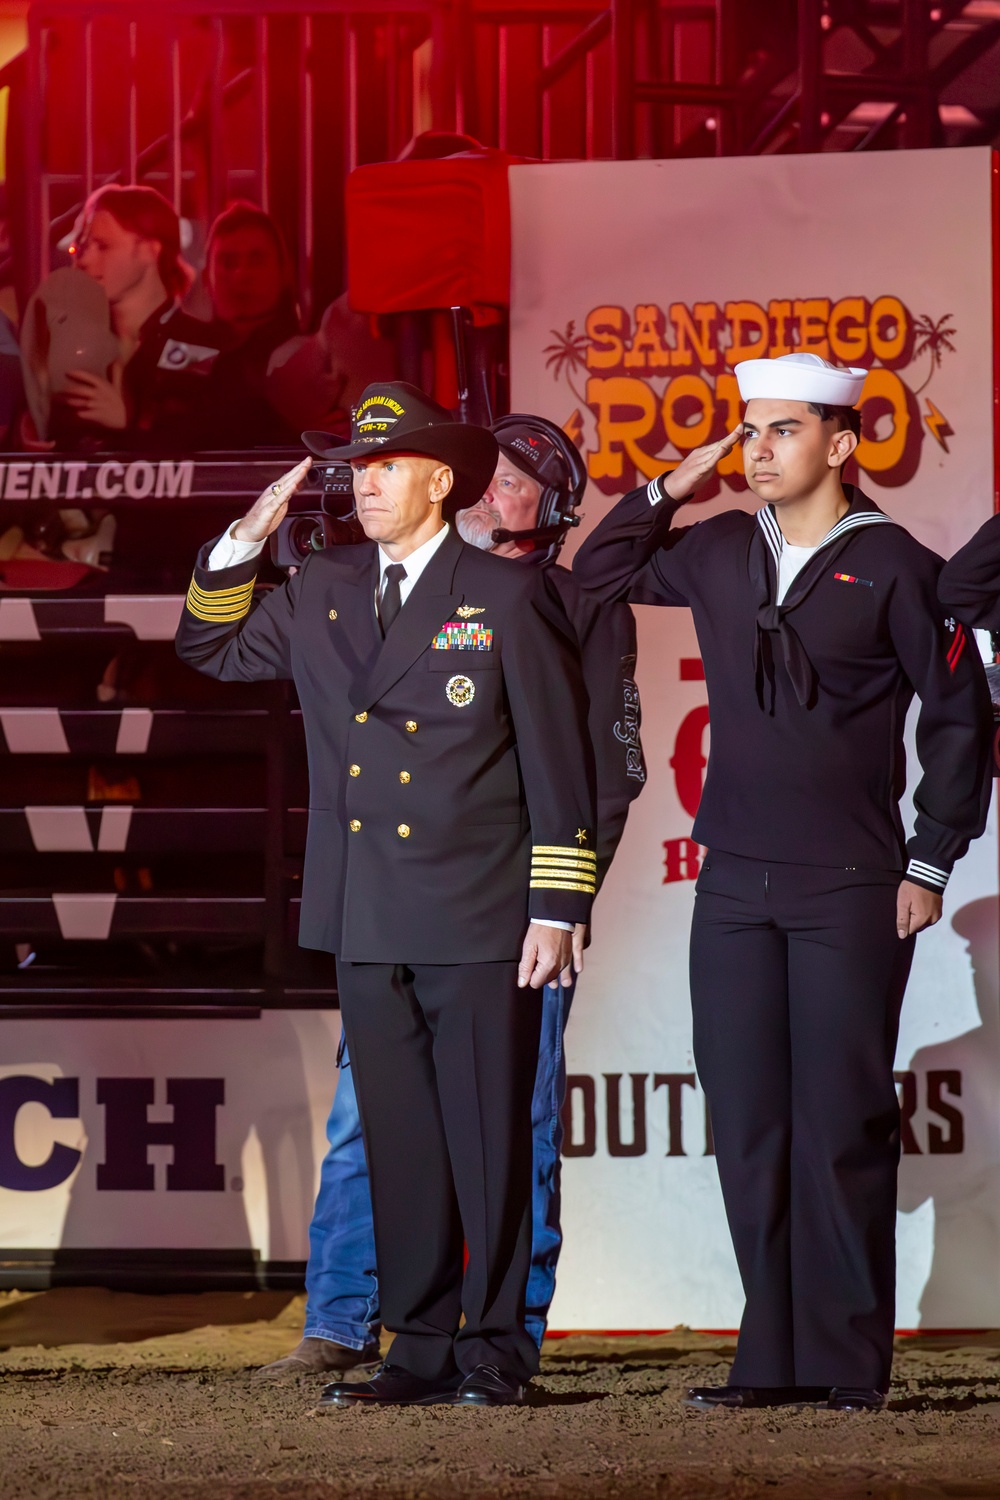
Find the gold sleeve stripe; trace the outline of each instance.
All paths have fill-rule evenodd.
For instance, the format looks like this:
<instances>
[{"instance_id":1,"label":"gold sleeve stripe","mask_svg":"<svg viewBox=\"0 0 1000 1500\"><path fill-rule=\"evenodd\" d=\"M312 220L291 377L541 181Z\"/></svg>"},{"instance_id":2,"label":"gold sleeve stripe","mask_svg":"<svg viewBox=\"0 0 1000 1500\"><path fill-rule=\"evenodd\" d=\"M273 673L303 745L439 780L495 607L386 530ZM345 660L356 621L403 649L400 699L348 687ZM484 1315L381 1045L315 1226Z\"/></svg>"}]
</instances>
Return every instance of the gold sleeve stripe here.
<instances>
[{"instance_id":1,"label":"gold sleeve stripe","mask_svg":"<svg viewBox=\"0 0 1000 1500\"><path fill-rule=\"evenodd\" d=\"M569 855L561 856L540 856L536 854L532 856L532 863L545 866L560 866L590 870L595 867L594 862L577 859Z\"/></svg>"},{"instance_id":2,"label":"gold sleeve stripe","mask_svg":"<svg viewBox=\"0 0 1000 1500\"><path fill-rule=\"evenodd\" d=\"M252 602L252 595L248 594L243 600L233 601L228 601L221 605L210 605L203 600L189 593L188 602L190 607L198 609L207 614L214 615L226 615L234 611L245 612Z\"/></svg>"},{"instance_id":3,"label":"gold sleeve stripe","mask_svg":"<svg viewBox=\"0 0 1000 1500\"><path fill-rule=\"evenodd\" d=\"M556 864L567 865L573 870L595 870L596 866L594 859L574 859L572 853L535 853L531 857L532 864Z\"/></svg>"},{"instance_id":4,"label":"gold sleeve stripe","mask_svg":"<svg viewBox=\"0 0 1000 1500\"><path fill-rule=\"evenodd\" d=\"M233 601L221 606L211 606L196 597L189 594L187 600L188 606L191 611L207 617L225 618L234 614L238 616L247 613L252 603L252 596L248 595L244 601Z\"/></svg>"},{"instance_id":5,"label":"gold sleeve stripe","mask_svg":"<svg viewBox=\"0 0 1000 1500\"><path fill-rule=\"evenodd\" d=\"M241 585L228 589L215 591L203 589L193 578L188 590L205 602L213 601L218 602L235 601L252 592L256 581L252 579Z\"/></svg>"},{"instance_id":6,"label":"gold sleeve stripe","mask_svg":"<svg viewBox=\"0 0 1000 1500\"><path fill-rule=\"evenodd\" d=\"M252 581L236 590L230 590L217 594L209 594L202 590L192 581L186 600L186 607L194 617L208 623L232 623L244 617L250 611L254 585Z\"/></svg>"},{"instance_id":7,"label":"gold sleeve stripe","mask_svg":"<svg viewBox=\"0 0 1000 1500\"><path fill-rule=\"evenodd\" d=\"M193 602L207 609L215 609L224 610L239 607L252 599L253 591L251 587L242 595L236 597L222 600L200 594L193 589L189 589L189 596Z\"/></svg>"},{"instance_id":8,"label":"gold sleeve stripe","mask_svg":"<svg viewBox=\"0 0 1000 1500\"><path fill-rule=\"evenodd\" d=\"M568 857L575 859L588 861L596 864L597 857L595 852L591 850L578 848L574 845L569 846L533 846L532 855L554 855Z\"/></svg>"},{"instance_id":9,"label":"gold sleeve stripe","mask_svg":"<svg viewBox=\"0 0 1000 1500\"><path fill-rule=\"evenodd\" d=\"M529 884L530 889L573 891L591 895L596 894L596 883L585 884L566 881L542 880L531 880Z\"/></svg>"},{"instance_id":10,"label":"gold sleeve stripe","mask_svg":"<svg viewBox=\"0 0 1000 1500\"><path fill-rule=\"evenodd\" d=\"M249 602L243 607L224 614L206 612L188 600L187 605L188 612L201 621L214 624L233 623L245 617L250 611L251 606Z\"/></svg>"}]
</instances>

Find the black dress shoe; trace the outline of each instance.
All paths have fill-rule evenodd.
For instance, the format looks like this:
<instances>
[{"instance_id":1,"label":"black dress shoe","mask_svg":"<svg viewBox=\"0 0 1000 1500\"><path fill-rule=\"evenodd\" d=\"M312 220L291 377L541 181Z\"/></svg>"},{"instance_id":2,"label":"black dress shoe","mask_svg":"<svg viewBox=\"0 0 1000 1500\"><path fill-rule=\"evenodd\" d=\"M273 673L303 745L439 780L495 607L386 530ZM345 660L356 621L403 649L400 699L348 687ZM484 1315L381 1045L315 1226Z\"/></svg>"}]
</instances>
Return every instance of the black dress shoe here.
<instances>
[{"instance_id":1,"label":"black dress shoe","mask_svg":"<svg viewBox=\"0 0 1000 1500\"><path fill-rule=\"evenodd\" d=\"M830 1410L846 1412L878 1412L886 1406L887 1396L883 1393L875 1389L834 1387L830 1392L827 1405Z\"/></svg>"},{"instance_id":2,"label":"black dress shoe","mask_svg":"<svg viewBox=\"0 0 1000 1500\"><path fill-rule=\"evenodd\" d=\"M422 1406L453 1403L458 1386L458 1376L428 1379L414 1375L404 1369L384 1363L370 1380L357 1382L335 1382L325 1387L317 1409L341 1408L360 1404Z\"/></svg>"},{"instance_id":3,"label":"black dress shoe","mask_svg":"<svg viewBox=\"0 0 1000 1500\"><path fill-rule=\"evenodd\" d=\"M462 1380L453 1398L455 1405L484 1407L516 1405L524 1404L525 1386L514 1377L499 1370L496 1366L483 1364L477 1367Z\"/></svg>"},{"instance_id":4,"label":"black dress shoe","mask_svg":"<svg viewBox=\"0 0 1000 1500\"><path fill-rule=\"evenodd\" d=\"M733 1385L718 1387L689 1387L683 1405L694 1409L709 1410L720 1408L748 1410L786 1406L825 1405L830 1395L826 1387L769 1387L755 1388Z\"/></svg>"}]
</instances>

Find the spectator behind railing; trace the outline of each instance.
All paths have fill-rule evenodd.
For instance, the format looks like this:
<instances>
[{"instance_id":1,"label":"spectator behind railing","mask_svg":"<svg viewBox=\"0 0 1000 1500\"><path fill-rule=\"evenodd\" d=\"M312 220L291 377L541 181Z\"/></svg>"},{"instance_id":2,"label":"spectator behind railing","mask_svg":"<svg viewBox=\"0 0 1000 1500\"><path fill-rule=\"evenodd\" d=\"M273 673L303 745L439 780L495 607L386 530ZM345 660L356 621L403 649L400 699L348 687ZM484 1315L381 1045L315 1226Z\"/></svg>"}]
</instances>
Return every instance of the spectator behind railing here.
<instances>
[{"instance_id":1,"label":"spectator behind railing","mask_svg":"<svg viewBox=\"0 0 1000 1500\"><path fill-rule=\"evenodd\" d=\"M367 384L391 381L398 377L396 350L392 339L376 337L372 330L372 318L350 309L346 292L325 308L318 330L314 334L291 338L274 350L267 370L266 389L269 399L294 430L319 429L346 436L350 433L351 411Z\"/></svg>"},{"instance_id":2,"label":"spectator behind railing","mask_svg":"<svg viewBox=\"0 0 1000 1500\"><path fill-rule=\"evenodd\" d=\"M90 196L75 227L72 250L77 266L103 288L110 306L111 326L121 348L121 358L113 362L106 377L82 370L68 372L63 403L71 418L53 436L56 444L41 444L29 421L23 428L24 446L188 451L207 446L210 439L212 372L222 346L209 324L184 312L179 304L194 277L181 254L179 217L162 195L150 187L107 185Z\"/></svg>"},{"instance_id":3,"label":"spectator behind railing","mask_svg":"<svg viewBox=\"0 0 1000 1500\"><path fill-rule=\"evenodd\" d=\"M214 370L213 446L241 449L255 446L296 442L307 420L294 415L290 424L280 416L265 395L265 377L273 350L300 333L292 267L279 227L267 213L248 201L235 201L216 218L208 235L205 280L215 314L211 328L223 348Z\"/></svg>"}]
</instances>

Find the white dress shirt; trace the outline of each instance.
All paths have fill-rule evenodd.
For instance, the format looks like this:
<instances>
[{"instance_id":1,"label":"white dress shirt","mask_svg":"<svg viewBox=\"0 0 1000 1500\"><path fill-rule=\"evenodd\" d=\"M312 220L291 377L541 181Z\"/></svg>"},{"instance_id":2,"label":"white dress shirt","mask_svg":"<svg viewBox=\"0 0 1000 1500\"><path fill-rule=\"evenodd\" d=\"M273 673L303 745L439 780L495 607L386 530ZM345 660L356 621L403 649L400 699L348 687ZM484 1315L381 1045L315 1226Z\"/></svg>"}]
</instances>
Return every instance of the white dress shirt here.
<instances>
[{"instance_id":1,"label":"white dress shirt","mask_svg":"<svg viewBox=\"0 0 1000 1500\"><path fill-rule=\"evenodd\" d=\"M407 598L424 570L449 533L450 528L447 522L428 540L402 560L407 575L400 582L401 604L405 605ZM209 572L238 564L258 556L265 543L240 541L232 537L232 526L216 544L209 556L207 564ZM380 573L375 599L376 604L384 586L386 569L396 561L378 546ZM572 932L573 924L545 919L534 919L536 924Z\"/></svg>"},{"instance_id":2,"label":"white dress shirt","mask_svg":"<svg viewBox=\"0 0 1000 1500\"><path fill-rule=\"evenodd\" d=\"M235 539L232 534L234 527L240 523L235 522L217 542L209 555L207 562L207 569L212 572L242 563L258 556L266 543L262 541L243 541Z\"/></svg>"},{"instance_id":3,"label":"white dress shirt","mask_svg":"<svg viewBox=\"0 0 1000 1500\"><path fill-rule=\"evenodd\" d=\"M449 533L450 528L447 522L428 540L403 559L393 559L384 550L380 544L378 548L380 571L377 597L381 595L384 586L386 569L398 560L406 571L406 575L400 582L401 605L405 605L407 598L424 570Z\"/></svg>"}]
</instances>

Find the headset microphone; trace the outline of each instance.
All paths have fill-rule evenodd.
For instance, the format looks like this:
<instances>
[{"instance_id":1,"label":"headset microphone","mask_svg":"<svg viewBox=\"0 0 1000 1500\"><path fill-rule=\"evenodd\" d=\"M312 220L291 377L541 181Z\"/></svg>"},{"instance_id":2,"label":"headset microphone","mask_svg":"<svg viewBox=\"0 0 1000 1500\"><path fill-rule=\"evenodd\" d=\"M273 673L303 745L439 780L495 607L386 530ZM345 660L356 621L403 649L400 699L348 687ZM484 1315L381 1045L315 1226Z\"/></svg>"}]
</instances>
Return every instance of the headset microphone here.
<instances>
[{"instance_id":1,"label":"headset microphone","mask_svg":"<svg viewBox=\"0 0 1000 1500\"><path fill-rule=\"evenodd\" d=\"M491 428L501 450L520 470L536 480L541 489L536 527L522 531L496 530L492 534L494 545L512 541L531 541L549 548L551 557L557 553L570 527L578 525L580 518L575 512L583 497L587 481L586 467L581 454L565 432L551 421L534 415L513 413L496 421Z\"/></svg>"},{"instance_id":2,"label":"headset microphone","mask_svg":"<svg viewBox=\"0 0 1000 1500\"><path fill-rule=\"evenodd\" d=\"M561 543L568 527L580 525L580 516L573 515L556 525L517 531L512 531L502 528L492 531L492 541L498 545L513 541L524 541L531 540L548 544Z\"/></svg>"}]
</instances>

